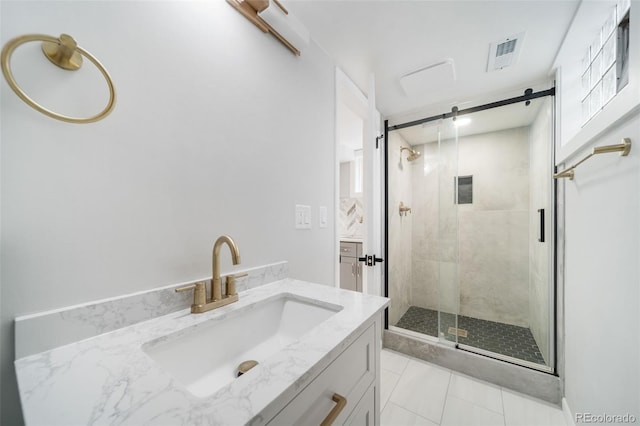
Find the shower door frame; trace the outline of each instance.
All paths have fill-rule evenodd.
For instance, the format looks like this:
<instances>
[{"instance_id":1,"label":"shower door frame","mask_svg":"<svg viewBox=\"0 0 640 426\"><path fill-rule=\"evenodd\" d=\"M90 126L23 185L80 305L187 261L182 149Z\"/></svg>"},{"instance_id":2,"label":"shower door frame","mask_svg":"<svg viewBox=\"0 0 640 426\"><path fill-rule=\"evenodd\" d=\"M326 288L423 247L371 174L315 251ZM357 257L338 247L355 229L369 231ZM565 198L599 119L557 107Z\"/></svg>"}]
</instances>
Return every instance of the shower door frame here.
<instances>
[{"instance_id":1,"label":"shower door frame","mask_svg":"<svg viewBox=\"0 0 640 426\"><path fill-rule=\"evenodd\" d=\"M557 235L558 213L558 188L557 183L554 179L551 186L550 203L550 216L553 221L550 234L550 251L548 273L551 300L548 301L550 322L549 331L552 335L549 341L550 345L549 354L549 365L538 365L528 361L518 359L470 346L458 343L458 338L450 345L456 349L557 376L559 367L558 341L559 330L558 326L559 316L559 300L557 267L558 263L558 246ZM535 92L528 88L523 96L506 99L460 110L454 106L451 112L390 126L388 120L384 120L384 139L385 143L384 162L384 253L385 259L389 259L389 187L388 183L389 175L389 146L388 141L389 131L401 129L439 120L443 120L495 108L546 97L551 95L551 131L552 145L549 150L552 169L555 173L555 148L557 131L555 98L556 90L555 85L549 89ZM444 344L439 338L403 329L402 333L417 339L436 344ZM389 267L384 269L384 296L389 297ZM389 317L389 307L386 307L384 318L384 329L390 332ZM456 315L456 325L459 317L459 311ZM440 310L437 315L440 319Z\"/></svg>"}]
</instances>

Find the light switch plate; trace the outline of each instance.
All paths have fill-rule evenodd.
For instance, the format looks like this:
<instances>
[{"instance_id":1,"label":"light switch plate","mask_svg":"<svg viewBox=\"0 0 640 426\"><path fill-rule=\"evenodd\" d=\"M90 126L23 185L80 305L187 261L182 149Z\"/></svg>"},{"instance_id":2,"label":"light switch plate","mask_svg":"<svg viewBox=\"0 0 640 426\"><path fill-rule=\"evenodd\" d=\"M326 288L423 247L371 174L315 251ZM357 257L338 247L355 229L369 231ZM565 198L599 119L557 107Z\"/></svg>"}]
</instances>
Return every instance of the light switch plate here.
<instances>
[{"instance_id":1,"label":"light switch plate","mask_svg":"<svg viewBox=\"0 0 640 426\"><path fill-rule=\"evenodd\" d=\"M295 205L295 229L311 229L311 206L305 205Z\"/></svg>"},{"instance_id":2,"label":"light switch plate","mask_svg":"<svg viewBox=\"0 0 640 426\"><path fill-rule=\"evenodd\" d=\"M327 216L327 207L325 206L320 206L319 209L319 227L322 228L327 228L327 221L328 223Z\"/></svg>"}]
</instances>

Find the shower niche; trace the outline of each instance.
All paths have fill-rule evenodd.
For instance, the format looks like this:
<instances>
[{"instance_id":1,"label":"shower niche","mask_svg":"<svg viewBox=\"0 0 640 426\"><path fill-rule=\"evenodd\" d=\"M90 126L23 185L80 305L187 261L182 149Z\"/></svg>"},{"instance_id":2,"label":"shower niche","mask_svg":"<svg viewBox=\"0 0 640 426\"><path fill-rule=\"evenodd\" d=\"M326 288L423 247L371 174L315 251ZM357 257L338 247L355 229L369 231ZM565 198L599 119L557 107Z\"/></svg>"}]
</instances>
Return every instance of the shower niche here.
<instances>
[{"instance_id":1,"label":"shower niche","mask_svg":"<svg viewBox=\"0 0 640 426\"><path fill-rule=\"evenodd\" d=\"M415 338L458 348L547 372L553 372L554 366L553 231L552 157L553 153L553 95L536 98L467 114L457 123L454 117L418 120L419 124L390 126L388 130L387 173L387 196L388 210L387 225L387 294L391 301L388 313L388 330ZM397 215L399 201L412 208L409 216ZM540 213L545 215L546 229L540 229Z\"/></svg>"},{"instance_id":2,"label":"shower niche","mask_svg":"<svg viewBox=\"0 0 640 426\"><path fill-rule=\"evenodd\" d=\"M457 204L472 204L473 200L473 176L460 176L453 178L455 179L454 183L455 187L454 197Z\"/></svg>"}]
</instances>

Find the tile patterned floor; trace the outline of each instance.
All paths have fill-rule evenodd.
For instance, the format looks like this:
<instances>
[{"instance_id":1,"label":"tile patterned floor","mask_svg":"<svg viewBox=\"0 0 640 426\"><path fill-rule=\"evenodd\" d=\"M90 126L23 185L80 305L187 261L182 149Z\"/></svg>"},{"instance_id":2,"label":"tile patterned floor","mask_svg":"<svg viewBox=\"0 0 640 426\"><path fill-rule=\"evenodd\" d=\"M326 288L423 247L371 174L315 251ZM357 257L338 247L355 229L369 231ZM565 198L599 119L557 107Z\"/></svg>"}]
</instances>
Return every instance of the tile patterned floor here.
<instances>
[{"instance_id":1,"label":"tile patterned floor","mask_svg":"<svg viewBox=\"0 0 640 426\"><path fill-rule=\"evenodd\" d=\"M566 426L564 415L561 409L553 405L452 371L384 348L381 358L381 426L455 426Z\"/></svg>"},{"instance_id":2,"label":"tile patterned floor","mask_svg":"<svg viewBox=\"0 0 640 426\"><path fill-rule=\"evenodd\" d=\"M467 337L459 337L458 342L467 345L508 356L539 364L546 365L544 360L530 330L527 328L459 315L458 320L458 328L467 331ZM438 336L438 311L411 306L395 326L431 336ZM448 333L450 327L455 327L455 315L447 313L441 313L441 330L448 340L454 340L455 336Z\"/></svg>"}]
</instances>

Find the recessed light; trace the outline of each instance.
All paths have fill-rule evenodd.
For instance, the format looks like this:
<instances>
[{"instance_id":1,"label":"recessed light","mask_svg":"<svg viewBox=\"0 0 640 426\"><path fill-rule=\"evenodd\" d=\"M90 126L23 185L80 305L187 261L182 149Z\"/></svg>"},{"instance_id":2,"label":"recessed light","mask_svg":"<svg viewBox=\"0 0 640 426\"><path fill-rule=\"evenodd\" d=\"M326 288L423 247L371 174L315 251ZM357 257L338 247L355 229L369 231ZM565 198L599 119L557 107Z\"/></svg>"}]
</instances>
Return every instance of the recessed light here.
<instances>
[{"instance_id":1,"label":"recessed light","mask_svg":"<svg viewBox=\"0 0 640 426\"><path fill-rule=\"evenodd\" d=\"M464 117L466 118L458 118L454 121L454 125L458 127L463 126L470 124L471 120L472 119L468 118Z\"/></svg>"}]
</instances>

